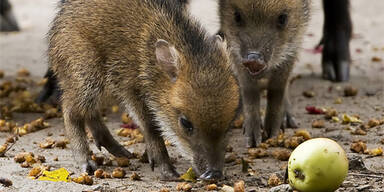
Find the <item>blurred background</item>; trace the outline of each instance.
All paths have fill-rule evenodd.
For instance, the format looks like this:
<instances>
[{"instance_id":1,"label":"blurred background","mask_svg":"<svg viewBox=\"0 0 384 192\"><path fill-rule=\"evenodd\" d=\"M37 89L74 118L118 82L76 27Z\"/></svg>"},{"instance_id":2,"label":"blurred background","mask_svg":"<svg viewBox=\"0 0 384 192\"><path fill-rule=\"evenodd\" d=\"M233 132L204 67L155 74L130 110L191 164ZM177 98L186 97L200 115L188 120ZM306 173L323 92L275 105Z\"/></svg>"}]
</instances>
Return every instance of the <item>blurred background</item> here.
<instances>
[{"instance_id":1,"label":"blurred background","mask_svg":"<svg viewBox=\"0 0 384 192\"><path fill-rule=\"evenodd\" d=\"M321 78L321 52L314 49L322 37L323 18L322 1L313 0L312 18L305 36L302 50L292 76L295 77L290 90L290 96L294 115L298 121L300 129L307 131L312 137L327 137L338 141L350 157L357 156L362 159L369 170L378 171L377 175L370 177L364 175L366 169L352 168L340 191L353 191L357 188L370 188L374 191L382 191L384 166L383 153L377 155L367 154L371 150L384 148L384 0L351 0L351 11L353 23L353 38L351 42L351 51L352 61L350 82L332 83ZM76 174L80 173L71 155L70 148L61 149L55 148L46 150L39 147L39 143L44 142L49 138L56 140L65 139L63 120L57 113L59 109L53 108L35 110L34 95L41 89L41 81L47 69L47 34L50 23L57 10L57 0L9 0L13 7L13 11L20 28L20 32L0 32L0 73L4 72L4 77L0 74L0 107L7 106L14 110L9 113L14 116L8 120L22 127L42 118L50 125L25 133L0 161L0 176L14 181L14 187L9 191L51 191L59 189L59 191L93 191L108 188L115 189L109 191L147 191L158 190L162 188L175 189L176 182L163 183L158 181L159 172L153 172L148 165L135 160L128 169L137 171L142 177L142 181L118 180L119 179L95 180L94 186L79 185L72 183L38 182L27 177L29 169L22 168L11 158L21 152L32 152L46 157L48 165L56 169L63 167ZM241 172L241 166L233 161L226 164L226 174L230 177L224 182L231 184L240 179L245 181L249 190L266 191L271 187L267 182L269 177L274 174L281 176L287 163L286 160L279 160L271 156L249 159L252 171L247 175ZM112 134L131 151L142 154L144 150L143 139L136 143L129 137L119 134L127 128L121 125L127 124L121 116L122 111L117 106L106 113L105 120ZM227 152L234 155L234 161L249 157L245 145L240 122L236 129L231 130L230 146L234 149ZM168 149L180 173L188 169L191 163L179 155L174 146L169 145ZM337 110L336 119L327 119L322 115L314 115L305 110L307 106ZM2 87L6 87L7 81L11 81L13 85L26 84L21 91L16 87L12 94L7 93L6 97L2 97ZM0 145L6 142L7 138L14 135L11 129L0 130ZM191 7L202 14L211 7L204 4L205 0L199 0L202 6ZM344 122L345 114L352 116L360 123ZM18 106L20 97L23 105L28 100L28 109L22 112ZM91 147L94 152L108 156L112 156L105 150L99 152L93 143ZM344 91L351 86L355 91L353 95L346 95ZM291 136L295 134L296 129L287 129L285 134ZM353 149L358 139L358 147L364 144L360 151ZM37 83L29 83L27 72ZM211 27L218 27L217 23L207 23ZM106 168L111 172L115 165ZM320 120L322 126L314 126ZM372 128L370 122L377 122ZM273 148L268 150L268 154L272 153ZM54 116L47 112L53 110ZM0 191L4 190L0 184Z\"/></svg>"}]
</instances>

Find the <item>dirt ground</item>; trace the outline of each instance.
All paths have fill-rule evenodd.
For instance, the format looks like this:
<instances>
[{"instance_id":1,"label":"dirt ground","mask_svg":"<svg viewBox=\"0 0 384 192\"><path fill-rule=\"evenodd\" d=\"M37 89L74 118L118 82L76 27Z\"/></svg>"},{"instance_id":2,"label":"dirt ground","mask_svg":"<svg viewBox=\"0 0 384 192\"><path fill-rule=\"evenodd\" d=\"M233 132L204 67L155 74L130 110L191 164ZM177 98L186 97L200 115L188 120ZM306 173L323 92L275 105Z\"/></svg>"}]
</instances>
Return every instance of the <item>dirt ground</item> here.
<instances>
[{"instance_id":1,"label":"dirt ground","mask_svg":"<svg viewBox=\"0 0 384 192\"><path fill-rule=\"evenodd\" d=\"M313 17L307 33L299 61L292 76L298 77L291 85L290 96L293 106L293 111L301 129L305 129L314 137L326 137L336 140L345 150L350 160L361 157L367 169L357 166L351 166L348 176L338 191L384 191L384 157L352 152L350 148L353 141L360 140L364 141L369 149L384 148L384 125L380 125L369 128L363 128L367 135L360 135L352 134L371 119L384 120L384 52L384 38L381 34L384 30L384 13L382 9L384 5L384 0L352 0L352 10L354 25L354 38L351 45L351 49L353 61L351 68L351 80L347 83L340 83L336 84L320 79L320 60L321 54L315 53L311 50L318 42L321 37L322 17L321 3L314 1ZM51 127L23 135L4 156L0 158L0 178L10 179L14 184L9 187L5 187L0 184L0 191L152 191L158 191L164 188L175 192L178 182L165 182L159 180L159 173L157 169L152 173L148 164L141 163L136 159L131 160L131 165L123 169L128 173L124 179L100 179L94 178L94 184L90 186L73 183L41 181L29 179L28 174L31 168L23 168L14 161L14 156L22 152L32 152L36 155L44 155L47 161L43 164L51 166L53 170L64 167L76 176L80 173L70 153L71 145L64 149L55 148L49 149L40 149L39 144L49 137L55 140L61 140L65 138L62 118L52 118L47 120ZM23 31L15 33L0 33L0 70L4 71L5 77L0 79L0 85L7 81L16 82L18 69L25 68L31 72L31 78L39 82L46 70L46 60L45 51L47 46L45 36L48 29L48 25L54 14L55 1L49 0L13 0L16 15ZM273 174L277 174L281 179L287 162L275 159L272 154L265 157L254 159L249 158L244 142L241 129L234 129L230 132L231 138L229 144L233 149L236 158L225 166L225 179L217 183L219 190L223 184L233 186L234 182L241 180L245 181L246 191L268 191L271 187L268 183L268 178ZM323 115L311 115L305 110L306 106L313 106L327 108L331 107L338 110L340 120L343 114L358 115L363 124L344 124L325 119ZM122 124L119 113L106 112L107 125L115 137L121 142L127 142L131 138L118 136L116 132ZM174 146L168 146L170 155L175 161L175 165L180 174L184 172L192 165L177 153ZM22 125L43 116L43 113L22 113L14 112L13 121ZM344 97L343 89L348 86L352 86L358 90L357 96ZM137 143L126 147L131 151L139 154L143 153L144 143ZM242 164L238 163L241 158L250 159L250 168L246 174L242 172ZM23 83L32 94L38 91L42 88L34 83ZM190 183L193 187L193 191L204 191L205 182ZM94 153L107 157L111 156L106 150L98 151L91 141L91 147ZM324 128L311 128L314 120L325 120ZM12 134L8 132L0 132L0 146ZM9 105L13 98L0 97L0 105ZM141 176L141 181L132 181L129 177L134 171ZM315 97L309 98L302 95L304 91L311 91L315 93ZM111 166L101 166L110 173L117 166L115 163ZM269 147L266 151L270 154L282 147ZM292 136L296 130L288 129L285 135Z\"/></svg>"}]
</instances>

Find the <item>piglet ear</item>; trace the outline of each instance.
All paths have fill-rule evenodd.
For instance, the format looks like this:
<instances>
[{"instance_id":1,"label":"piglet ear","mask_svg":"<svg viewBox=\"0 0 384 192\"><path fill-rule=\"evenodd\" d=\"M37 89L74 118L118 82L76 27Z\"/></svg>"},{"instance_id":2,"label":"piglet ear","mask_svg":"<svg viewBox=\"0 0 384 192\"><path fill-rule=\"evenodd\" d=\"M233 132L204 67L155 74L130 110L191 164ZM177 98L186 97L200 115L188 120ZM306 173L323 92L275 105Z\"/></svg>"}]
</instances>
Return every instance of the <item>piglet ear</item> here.
<instances>
[{"instance_id":1,"label":"piglet ear","mask_svg":"<svg viewBox=\"0 0 384 192\"><path fill-rule=\"evenodd\" d=\"M157 61L157 63L164 72L170 77L171 81L175 81L177 77L178 73L178 53L174 46L170 46L168 42L162 39L160 39L156 42L155 46L156 48L155 52Z\"/></svg>"}]
</instances>

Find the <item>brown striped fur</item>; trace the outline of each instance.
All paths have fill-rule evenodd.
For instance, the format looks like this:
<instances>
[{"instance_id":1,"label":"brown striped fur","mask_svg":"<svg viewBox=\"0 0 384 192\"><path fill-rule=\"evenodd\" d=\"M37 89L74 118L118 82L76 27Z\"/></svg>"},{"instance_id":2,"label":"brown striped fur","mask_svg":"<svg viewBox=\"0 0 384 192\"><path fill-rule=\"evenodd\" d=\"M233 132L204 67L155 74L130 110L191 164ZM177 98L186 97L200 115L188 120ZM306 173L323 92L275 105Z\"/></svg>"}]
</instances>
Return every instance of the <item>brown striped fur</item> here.
<instances>
[{"instance_id":1,"label":"brown striped fur","mask_svg":"<svg viewBox=\"0 0 384 192\"><path fill-rule=\"evenodd\" d=\"M163 136L176 144L186 156L193 159L194 167L199 174L205 171L222 171L227 131L235 116L239 103L239 88L230 67L231 61L226 44L220 38L208 37L198 24L188 18L183 12L182 6L177 1L149 0L73 0L64 2L53 23L49 35L49 59L51 67L57 76L60 86L63 90L62 103L66 131L77 161L89 172L94 168L84 130L85 124L90 128L98 147L102 146L116 156L132 156L127 150L115 141L102 121L99 110L102 102L111 97L116 98L127 110L137 124L141 127L144 134L148 155L152 168L156 162L165 178L173 178L178 175L170 161L164 143ZM181 118L185 118L193 124L193 131L189 132L181 125Z\"/></svg>"},{"instance_id":2,"label":"brown striped fur","mask_svg":"<svg viewBox=\"0 0 384 192\"><path fill-rule=\"evenodd\" d=\"M260 93L262 89L266 88L268 92L268 102L264 128L264 134L265 138L276 137L279 133L280 128L283 124L284 112L291 127L296 126L290 112L289 101L286 95L287 84L290 73L297 58L298 50L300 49L302 40L310 14L310 0L219 0L219 10L221 25L221 33L224 34L232 51L234 60L233 68L238 79L241 89L243 111L245 119L243 126L247 140L246 142L249 147L254 147L261 143L262 139L262 127L260 115ZM246 66L242 64L250 54L255 52L259 53L266 65L266 70L256 75L250 74ZM282 17L286 18L284 25L278 24ZM268 79L267 83L263 83L264 79Z\"/></svg>"}]
</instances>

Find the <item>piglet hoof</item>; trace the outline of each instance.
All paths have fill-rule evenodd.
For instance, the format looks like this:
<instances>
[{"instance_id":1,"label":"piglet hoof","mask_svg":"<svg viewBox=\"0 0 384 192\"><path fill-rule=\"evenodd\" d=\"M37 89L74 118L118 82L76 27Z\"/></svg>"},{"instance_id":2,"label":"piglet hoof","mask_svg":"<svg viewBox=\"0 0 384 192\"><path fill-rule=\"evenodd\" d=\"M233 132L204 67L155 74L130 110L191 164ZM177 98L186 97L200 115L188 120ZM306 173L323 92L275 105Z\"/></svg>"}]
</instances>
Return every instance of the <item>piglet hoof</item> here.
<instances>
[{"instance_id":1,"label":"piglet hoof","mask_svg":"<svg viewBox=\"0 0 384 192\"><path fill-rule=\"evenodd\" d=\"M298 128L298 126L295 119L291 113L287 112L286 112L283 123L282 124L282 130L284 130L286 128Z\"/></svg>"},{"instance_id":2,"label":"piglet hoof","mask_svg":"<svg viewBox=\"0 0 384 192\"><path fill-rule=\"evenodd\" d=\"M262 141L262 137L261 132L262 128L260 127L256 127L250 126L245 123L244 122L243 126L245 137L245 139L246 143L245 143L247 148L252 148L258 146Z\"/></svg>"},{"instance_id":3,"label":"piglet hoof","mask_svg":"<svg viewBox=\"0 0 384 192\"><path fill-rule=\"evenodd\" d=\"M115 154L114 155L118 157L125 157L131 159L131 158L135 158L135 155L134 154L130 152L126 149L123 147L122 147L120 152Z\"/></svg>"},{"instance_id":4,"label":"piglet hoof","mask_svg":"<svg viewBox=\"0 0 384 192\"><path fill-rule=\"evenodd\" d=\"M178 181L180 180L180 176L177 172L174 166L170 165L163 165L165 166L161 166L161 177L160 179L164 181Z\"/></svg>"},{"instance_id":5,"label":"piglet hoof","mask_svg":"<svg viewBox=\"0 0 384 192\"><path fill-rule=\"evenodd\" d=\"M93 175L95 170L97 170L97 167L96 162L95 162L92 160L88 160L87 162L82 164L81 167L81 171L84 173L88 173L88 175Z\"/></svg>"},{"instance_id":6,"label":"piglet hoof","mask_svg":"<svg viewBox=\"0 0 384 192\"><path fill-rule=\"evenodd\" d=\"M298 128L298 126L294 117L290 116L291 117L287 117L286 121L287 125L287 128Z\"/></svg>"},{"instance_id":7,"label":"piglet hoof","mask_svg":"<svg viewBox=\"0 0 384 192\"><path fill-rule=\"evenodd\" d=\"M262 138L261 136L256 138L254 137L250 137L246 136L245 141L246 139L246 147L248 148L252 148L256 147L260 144L262 143Z\"/></svg>"},{"instance_id":8,"label":"piglet hoof","mask_svg":"<svg viewBox=\"0 0 384 192\"><path fill-rule=\"evenodd\" d=\"M350 66L350 60L351 60L349 47L350 35L350 31L347 26L345 29L342 29L336 32L331 32L325 33L324 38L323 45L324 45L322 58L322 62L323 78L329 80L336 82L341 82L349 80Z\"/></svg>"},{"instance_id":9,"label":"piglet hoof","mask_svg":"<svg viewBox=\"0 0 384 192\"><path fill-rule=\"evenodd\" d=\"M200 180L219 180L223 178L223 175L221 171L213 170L208 170L199 177Z\"/></svg>"},{"instance_id":10,"label":"piglet hoof","mask_svg":"<svg viewBox=\"0 0 384 192\"><path fill-rule=\"evenodd\" d=\"M337 65L336 66L337 68L336 81L340 82L344 82L349 80L350 66L350 62L348 61L342 61Z\"/></svg>"},{"instance_id":11,"label":"piglet hoof","mask_svg":"<svg viewBox=\"0 0 384 192\"><path fill-rule=\"evenodd\" d=\"M330 62L325 62L327 63L323 63L322 70L323 70L322 73L322 78L326 80L335 81L336 81L336 75L335 70L332 63Z\"/></svg>"}]
</instances>

